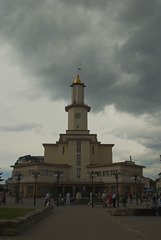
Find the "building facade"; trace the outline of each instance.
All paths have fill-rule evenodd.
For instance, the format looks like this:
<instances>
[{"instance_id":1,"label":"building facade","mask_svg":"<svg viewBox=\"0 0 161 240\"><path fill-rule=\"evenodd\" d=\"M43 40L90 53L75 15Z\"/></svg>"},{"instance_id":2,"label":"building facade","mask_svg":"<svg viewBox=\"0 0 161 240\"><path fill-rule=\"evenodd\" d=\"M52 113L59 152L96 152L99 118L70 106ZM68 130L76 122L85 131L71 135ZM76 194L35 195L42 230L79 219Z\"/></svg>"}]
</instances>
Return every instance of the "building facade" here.
<instances>
[{"instance_id":1,"label":"building facade","mask_svg":"<svg viewBox=\"0 0 161 240\"><path fill-rule=\"evenodd\" d=\"M81 192L83 196L87 196L92 188L96 193L100 193L105 190L109 192L117 192L120 194L124 193L122 192L131 193L135 195L137 191L142 192L144 187L142 180L144 166L136 165L131 159L129 161L113 163L112 154L112 149L115 144L101 144L97 138L97 134L91 134L88 128L88 114L91 108L84 103L84 91L85 87L78 75L71 87L72 91L71 98L71 104L65 107L65 110L68 114L68 128L64 134L60 134L59 139L56 143L43 143L44 151L44 157L30 155L19 158L13 166L12 178L10 182L12 191L12 194L15 194L17 187L26 196L32 196L36 189L37 196L44 196L48 192L55 193L59 190L64 194L69 190L74 197L77 191ZM39 173L35 178L34 172Z\"/></svg>"}]
</instances>

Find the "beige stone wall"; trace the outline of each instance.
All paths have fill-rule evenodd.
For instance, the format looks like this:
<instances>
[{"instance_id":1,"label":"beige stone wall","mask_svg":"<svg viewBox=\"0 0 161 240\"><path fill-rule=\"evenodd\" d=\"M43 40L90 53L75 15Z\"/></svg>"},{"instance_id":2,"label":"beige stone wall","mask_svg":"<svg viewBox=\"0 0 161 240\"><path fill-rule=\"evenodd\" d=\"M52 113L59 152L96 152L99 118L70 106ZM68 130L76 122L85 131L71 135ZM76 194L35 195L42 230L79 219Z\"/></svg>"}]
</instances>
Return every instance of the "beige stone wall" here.
<instances>
[{"instance_id":1,"label":"beige stone wall","mask_svg":"<svg viewBox=\"0 0 161 240\"><path fill-rule=\"evenodd\" d=\"M58 163L63 164L68 164L68 144L66 143L59 143L58 146L58 160L57 158L58 162ZM54 158L54 163L55 161L55 156Z\"/></svg>"},{"instance_id":2,"label":"beige stone wall","mask_svg":"<svg viewBox=\"0 0 161 240\"><path fill-rule=\"evenodd\" d=\"M89 141L82 141L82 151L81 156L82 160L81 173L81 177L83 178L87 178L87 172L88 170L86 166L90 164L90 145Z\"/></svg>"},{"instance_id":3,"label":"beige stone wall","mask_svg":"<svg viewBox=\"0 0 161 240\"><path fill-rule=\"evenodd\" d=\"M83 104L84 102L84 86L83 84L79 85L81 84L77 85L73 85L72 90L72 103Z\"/></svg>"},{"instance_id":4,"label":"beige stone wall","mask_svg":"<svg viewBox=\"0 0 161 240\"><path fill-rule=\"evenodd\" d=\"M58 163L58 148L56 144L44 144L44 162L47 163Z\"/></svg>"},{"instance_id":5,"label":"beige stone wall","mask_svg":"<svg viewBox=\"0 0 161 240\"><path fill-rule=\"evenodd\" d=\"M99 160L99 148L98 143L95 144L91 143L90 146L90 164L98 164ZM94 154L92 153L92 149L94 146Z\"/></svg>"},{"instance_id":6,"label":"beige stone wall","mask_svg":"<svg viewBox=\"0 0 161 240\"><path fill-rule=\"evenodd\" d=\"M105 162L105 164L110 163L112 163L112 147L110 146L104 145L100 145L99 148L99 158L100 164L104 164Z\"/></svg>"},{"instance_id":7,"label":"beige stone wall","mask_svg":"<svg viewBox=\"0 0 161 240\"><path fill-rule=\"evenodd\" d=\"M68 130L87 130L87 109L80 107L73 107L68 110ZM80 114L80 118L75 118L75 113L79 113Z\"/></svg>"}]
</instances>

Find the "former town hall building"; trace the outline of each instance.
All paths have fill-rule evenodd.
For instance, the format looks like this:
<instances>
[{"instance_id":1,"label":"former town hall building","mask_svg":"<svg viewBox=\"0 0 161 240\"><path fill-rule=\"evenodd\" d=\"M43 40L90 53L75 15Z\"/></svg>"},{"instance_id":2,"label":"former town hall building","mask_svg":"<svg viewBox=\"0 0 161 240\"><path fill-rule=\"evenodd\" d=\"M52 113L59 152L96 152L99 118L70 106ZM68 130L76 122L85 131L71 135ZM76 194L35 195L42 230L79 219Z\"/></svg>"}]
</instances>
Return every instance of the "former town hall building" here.
<instances>
[{"instance_id":1,"label":"former town hall building","mask_svg":"<svg viewBox=\"0 0 161 240\"><path fill-rule=\"evenodd\" d=\"M44 151L44 156L33 156L27 155L19 158L13 166L12 177L10 181L12 194L14 195L17 188L26 196L33 196L36 190L37 196L44 196L48 192L54 195L58 188L64 195L69 190L74 197L77 191L80 191L83 196L88 196L91 188L97 193L100 193L105 190L109 192L118 191L119 195L124 192L129 193L136 194L136 191L143 192L143 186L142 179L144 166L137 165L131 160L123 162L117 162L113 163L112 149L115 144L101 144L97 138L97 134L90 133L88 126L88 114L91 108L84 101L84 93L85 85L80 79L78 74L77 77L71 86L72 91L71 104L65 107L65 110L68 114L68 128L64 134L60 134L59 140L55 143L43 143Z\"/></svg>"}]
</instances>

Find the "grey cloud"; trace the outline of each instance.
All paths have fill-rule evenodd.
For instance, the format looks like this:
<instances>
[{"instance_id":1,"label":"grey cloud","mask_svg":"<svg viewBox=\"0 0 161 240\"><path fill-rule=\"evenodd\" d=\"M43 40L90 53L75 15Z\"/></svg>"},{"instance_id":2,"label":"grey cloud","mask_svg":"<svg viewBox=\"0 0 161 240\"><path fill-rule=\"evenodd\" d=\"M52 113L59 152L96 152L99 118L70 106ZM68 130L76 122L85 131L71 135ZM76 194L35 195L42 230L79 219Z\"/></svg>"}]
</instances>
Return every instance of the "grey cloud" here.
<instances>
[{"instance_id":1,"label":"grey cloud","mask_svg":"<svg viewBox=\"0 0 161 240\"><path fill-rule=\"evenodd\" d=\"M26 123L28 124L22 124L15 126L1 126L0 129L1 132L20 132L29 131L33 130L36 131L42 127L40 124L36 124L30 123L32 124Z\"/></svg>"},{"instance_id":2,"label":"grey cloud","mask_svg":"<svg viewBox=\"0 0 161 240\"><path fill-rule=\"evenodd\" d=\"M132 140L145 147L147 151L152 150L153 152L159 156L160 152L161 135L160 134L160 126L158 126L154 127L149 125L149 128L145 127L141 127L131 128L131 126L126 126L126 128L115 129L112 133L114 135L121 138ZM145 159L145 156L144 157Z\"/></svg>"}]
</instances>

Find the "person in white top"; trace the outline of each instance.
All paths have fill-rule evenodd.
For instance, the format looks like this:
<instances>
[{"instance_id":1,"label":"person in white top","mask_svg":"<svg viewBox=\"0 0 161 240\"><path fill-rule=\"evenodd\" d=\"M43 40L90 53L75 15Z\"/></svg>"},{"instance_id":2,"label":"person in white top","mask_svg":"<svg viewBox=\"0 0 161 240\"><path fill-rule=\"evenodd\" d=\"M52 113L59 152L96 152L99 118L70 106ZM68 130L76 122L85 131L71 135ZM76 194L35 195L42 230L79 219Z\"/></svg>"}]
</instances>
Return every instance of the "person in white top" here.
<instances>
[{"instance_id":1,"label":"person in white top","mask_svg":"<svg viewBox=\"0 0 161 240\"><path fill-rule=\"evenodd\" d=\"M156 215L159 216L159 210L161 207L161 194L158 200L157 201L155 209L156 207Z\"/></svg>"},{"instance_id":2,"label":"person in white top","mask_svg":"<svg viewBox=\"0 0 161 240\"><path fill-rule=\"evenodd\" d=\"M113 204L114 209L116 205L116 196L115 192L113 192L112 196Z\"/></svg>"},{"instance_id":3,"label":"person in white top","mask_svg":"<svg viewBox=\"0 0 161 240\"><path fill-rule=\"evenodd\" d=\"M93 194L94 193L90 192L90 200L88 204L88 206L92 205L92 200Z\"/></svg>"},{"instance_id":4,"label":"person in white top","mask_svg":"<svg viewBox=\"0 0 161 240\"><path fill-rule=\"evenodd\" d=\"M49 193L46 193L44 206L46 206L49 198Z\"/></svg>"},{"instance_id":5,"label":"person in white top","mask_svg":"<svg viewBox=\"0 0 161 240\"><path fill-rule=\"evenodd\" d=\"M69 191L66 195L66 205L70 205L70 194Z\"/></svg>"}]
</instances>

